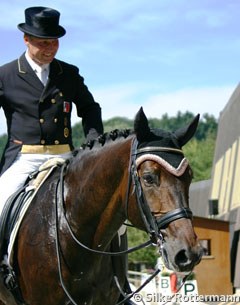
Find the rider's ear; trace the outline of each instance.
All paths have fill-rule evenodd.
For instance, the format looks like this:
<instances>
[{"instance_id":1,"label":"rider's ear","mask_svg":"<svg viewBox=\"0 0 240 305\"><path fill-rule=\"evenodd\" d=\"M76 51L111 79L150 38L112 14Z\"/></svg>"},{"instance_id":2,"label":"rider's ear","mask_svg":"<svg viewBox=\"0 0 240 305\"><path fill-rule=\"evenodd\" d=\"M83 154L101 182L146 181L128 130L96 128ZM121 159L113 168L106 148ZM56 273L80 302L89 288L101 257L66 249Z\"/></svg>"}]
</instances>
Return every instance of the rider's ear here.
<instances>
[{"instance_id":1,"label":"rider's ear","mask_svg":"<svg viewBox=\"0 0 240 305\"><path fill-rule=\"evenodd\" d=\"M150 133L150 129L148 124L148 120L144 112L142 106L138 112L137 113L134 122L134 129L137 139L140 143L146 141L147 141L148 138Z\"/></svg>"},{"instance_id":2,"label":"rider's ear","mask_svg":"<svg viewBox=\"0 0 240 305\"><path fill-rule=\"evenodd\" d=\"M195 134L198 124L200 115L198 114L188 125L177 130L174 133L178 140L180 147L184 146L193 136Z\"/></svg>"}]
</instances>

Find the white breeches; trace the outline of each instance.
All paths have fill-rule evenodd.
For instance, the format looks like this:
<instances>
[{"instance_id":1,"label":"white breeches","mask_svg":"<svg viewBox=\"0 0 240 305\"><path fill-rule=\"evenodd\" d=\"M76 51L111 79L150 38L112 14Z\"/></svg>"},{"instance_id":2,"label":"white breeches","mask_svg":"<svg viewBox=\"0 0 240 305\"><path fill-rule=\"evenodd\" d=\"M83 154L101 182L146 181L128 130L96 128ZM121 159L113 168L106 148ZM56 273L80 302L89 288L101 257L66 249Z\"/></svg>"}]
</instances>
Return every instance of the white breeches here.
<instances>
[{"instance_id":1,"label":"white breeches","mask_svg":"<svg viewBox=\"0 0 240 305\"><path fill-rule=\"evenodd\" d=\"M73 153L70 152L59 155L45 154L25 154L19 153L17 157L11 167L4 172L0 178L0 215L1 215L4 205L9 197L21 187L23 186L29 175L35 171L37 171L40 166L46 161L55 157L58 157L66 159L70 158Z\"/></svg>"}]
</instances>

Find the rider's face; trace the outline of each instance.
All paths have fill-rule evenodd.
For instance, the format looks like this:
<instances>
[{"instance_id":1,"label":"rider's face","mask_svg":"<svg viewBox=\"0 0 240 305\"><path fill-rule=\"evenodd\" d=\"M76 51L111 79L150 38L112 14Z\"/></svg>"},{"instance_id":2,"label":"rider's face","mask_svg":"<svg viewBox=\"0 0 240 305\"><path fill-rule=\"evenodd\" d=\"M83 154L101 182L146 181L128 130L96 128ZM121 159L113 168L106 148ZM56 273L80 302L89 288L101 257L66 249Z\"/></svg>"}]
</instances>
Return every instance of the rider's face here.
<instances>
[{"instance_id":1,"label":"rider's face","mask_svg":"<svg viewBox=\"0 0 240 305\"><path fill-rule=\"evenodd\" d=\"M59 46L59 40L57 39L51 39L39 38L25 34L24 37L24 41L28 48L28 51L29 55L32 59L34 61L39 65L41 65L51 63L55 56L58 50Z\"/></svg>"}]
</instances>

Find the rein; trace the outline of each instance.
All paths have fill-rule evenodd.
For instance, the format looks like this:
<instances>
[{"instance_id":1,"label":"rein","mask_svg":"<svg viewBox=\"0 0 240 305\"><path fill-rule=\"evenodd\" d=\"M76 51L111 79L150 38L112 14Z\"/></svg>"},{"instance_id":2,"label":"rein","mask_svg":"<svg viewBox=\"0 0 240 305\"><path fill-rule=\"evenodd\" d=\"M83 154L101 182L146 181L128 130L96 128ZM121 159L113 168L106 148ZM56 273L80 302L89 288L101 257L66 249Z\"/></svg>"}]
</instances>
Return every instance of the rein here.
<instances>
[{"instance_id":1,"label":"rein","mask_svg":"<svg viewBox=\"0 0 240 305\"><path fill-rule=\"evenodd\" d=\"M76 243L78 245L86 250L95 254L107 255L112 256L120 256L124 254L128 254L140 249L144 248L152 244L150 240L141 244L137 246L124 251L114 252L112 252L102 251L91 248L79 241L72 229L66 216L64 210L64 192L63 188L64 182L64 173L67 166L66 162L62 167L59 182L56 189L56 197L55 201L56 211L57 212L58 193L58 189L59 187L60 199L59 197L60 207L61 211L63 212L63 216L70 234L72 238ZM57 218L58 214L56 214ZM58 227L55 228L58 229Z\"/></svg>"},{"instance_id":2,"label":"rein","mask_svg":"<svg viewBox=\"0 0 240 305\"><path fill-rule=\"evenodd\" d=\"M153 147L152 151L150 146L137 150L138 142L135 137L132 142L131 149L129 167L129 174L128 183L125 201L125 212L128 220L129 195L132 183L133 183L137 204L145 227L150 236L150 240L135 247L125 250L126 251L112 252L102 251L93 249L82 243L75 235L67 219L64 208L64 181L65 171L69 162L65 162L62 166L59 180L56 186L55 207L56 241L56 247L59 277L61 285L66 295L72 303L72 304L77 305L65 286L62 275L62 270L60 252L59 229L58 222L59 214L59 209L61 210L69 232L72 238L79 246L92 253L113 256L117 256L130 253L153 244L157 244L161 247L164 241L161 231L161 229L167 226L172 221L182 218L187 218L192 219L192 211L187 207L181 207L168 212L159 218L154 217L146 200L143 192L139 176L137 170L136 160L139 153L162 151L174 153L181 153L183 154L181 150L172 148L160 147ZM158 268L137 290L127 295L124 295L124 299L115 305L120 305L130 299L134 294L138 292L154 278L160 271ZM58 195L60 194L59 203L60 201L60 206L58 206Z\"/></svg>"}]
</instances>

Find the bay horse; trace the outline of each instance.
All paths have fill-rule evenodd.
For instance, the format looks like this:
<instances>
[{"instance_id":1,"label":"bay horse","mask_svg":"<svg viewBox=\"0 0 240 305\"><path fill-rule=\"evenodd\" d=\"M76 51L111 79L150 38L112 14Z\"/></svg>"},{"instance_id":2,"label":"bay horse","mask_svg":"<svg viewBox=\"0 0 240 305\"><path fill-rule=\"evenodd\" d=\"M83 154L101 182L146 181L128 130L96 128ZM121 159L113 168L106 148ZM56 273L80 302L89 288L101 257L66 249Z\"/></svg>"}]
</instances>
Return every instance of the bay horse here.
<instances>
[{"instance_id":1,"label":"bay horse","mask_svg":"<svg viewBox=\"0 0 240 305\"><path fill-rule=\"evenodd\" d=\"M193 172L183 154L182 148L193 136L198 125L199 115L191 123L173 132L150 128L148 120L141 107L134 119L134 132L118 131L107 133L77 152L66 164L55 171L40 188L25 216L19 230L14 255L14 267L24 302L21 304L36 305L65 305L69 304L88 305L114 305L118 303L120 293L118 286L123 289L126 272L125 255L118 256L106 255L113 252L113 242L121 249L118 242L122 240L118 231L127 219L137 228L148 232L168 268L177 271L191 271L201 259L202 252L192 225L192 213L189 207L188 194ZM0 281L0 300L5 304L17 304Z\"/></svg>"}]
</instances>

